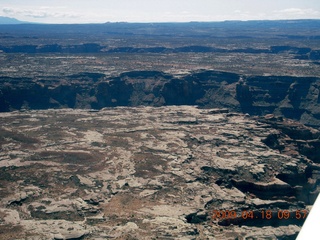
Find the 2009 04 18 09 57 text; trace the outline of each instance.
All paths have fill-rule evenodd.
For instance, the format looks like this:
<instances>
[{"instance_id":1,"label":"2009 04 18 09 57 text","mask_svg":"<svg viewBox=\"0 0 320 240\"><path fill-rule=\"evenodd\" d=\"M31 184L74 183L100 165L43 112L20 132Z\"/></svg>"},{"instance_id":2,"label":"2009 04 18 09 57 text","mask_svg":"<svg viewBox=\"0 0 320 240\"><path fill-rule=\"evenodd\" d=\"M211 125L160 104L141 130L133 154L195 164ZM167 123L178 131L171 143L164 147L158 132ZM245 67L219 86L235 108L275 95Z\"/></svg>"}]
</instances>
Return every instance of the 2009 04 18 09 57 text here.
<instances>
[{"instance_id":1,"label":"2009 04 18 09 57 text","mask_svg":"<svg viewBox=\"0 0 320 240\"><path fill-rule=\"evenodd\" d=\"M241 218L245 220L248 219L263 219L268 220L276 218L280 220L282 219L285 220L292 219L303 220L307 217L308 213L308 211L304 209L300 209L302 210L294 210L296 211L288 210L279 210L275 211L269 210L258 210L260 211L246 210L239 211L233 210L213 210L212 213L211 219L214 220L232 219Z\"/></svg>"}]
</instances>

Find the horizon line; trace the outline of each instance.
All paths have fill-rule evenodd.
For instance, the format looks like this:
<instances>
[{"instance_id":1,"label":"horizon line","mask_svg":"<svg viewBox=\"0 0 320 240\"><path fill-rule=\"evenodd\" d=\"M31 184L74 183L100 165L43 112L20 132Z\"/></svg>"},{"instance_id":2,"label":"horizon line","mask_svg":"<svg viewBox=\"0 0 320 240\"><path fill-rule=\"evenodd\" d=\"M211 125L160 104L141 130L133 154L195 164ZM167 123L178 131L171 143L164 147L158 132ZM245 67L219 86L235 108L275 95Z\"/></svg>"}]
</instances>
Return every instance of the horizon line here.
<instances>
[{"instance_id":1,"label":"horizon line","mask_svg":"<svg viewBox=\"0 0 320 240\"><path fill-rule=\"evenodd\" d=\"M0 16L1 17L13 19L14 19L20 22L16 23L7 23L1 24L0 22L0 25L16 25L31 24L52 25L84 25L97 24L95 25L104 24L175 24L196 23L214 23L235 22L261 22L265 21L266 22L287 21L320 21L320 18L300 19L301 18L293 19L290 18L286 19L263 19L235 20L228 19L224 20L200 21L195 20L185 21L153 21L148 22L138 21L112 21L100 22L96 22L76 23L78 22L70 23L53 23L33 22L21 21L21 20L14 18L7 17L3 16Z\"/></svg>"}]
</instances>

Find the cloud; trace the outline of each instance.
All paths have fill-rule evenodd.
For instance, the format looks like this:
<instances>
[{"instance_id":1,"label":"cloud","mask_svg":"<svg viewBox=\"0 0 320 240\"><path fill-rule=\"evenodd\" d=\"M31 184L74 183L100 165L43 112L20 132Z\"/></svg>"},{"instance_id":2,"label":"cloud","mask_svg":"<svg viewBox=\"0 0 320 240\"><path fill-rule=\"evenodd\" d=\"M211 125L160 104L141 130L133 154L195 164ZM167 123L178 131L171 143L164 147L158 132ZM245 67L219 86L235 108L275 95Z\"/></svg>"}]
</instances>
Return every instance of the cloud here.
<instances>
[{"instance_id":1,"label":"cloud","mask_svg":"<svg viewBox=\"0 0 320 240\"><path fill-rule=\"evenodd\" d=\"M285 9L274 11L275 14L278 15L285 17L303 18L319 18L320 16L320 12L316 10L309 8L305 9L299 8L289 8Z\"/></svg>"},{"instance_id":2,"label":"cloud","mask_svg":"<svg viewBox=\"0 0 320 240\"><path fill-rule=\"evenodd\" d=\"M14 14L14 10L12 8L8 8L6 7L2 9L3 13L8 14L9 15Z\"/></svg>"},{"instance_id":3,"label":"cloud","mask_svg":"<svg viewBox=\"0 0 320 240\"><path fill-rule=\"evenodd\" d=\"M25 9L14 8L4 7L3 9L2 7L2 12L7 16L14 17L18 17L39 18L80 18L81 16L82 15L73 12L57 11L59 9L48 7L40 7L37 9Z\"/></svg>"},{"instance_id":4,"label":"cloud","mask_svg":"<svg viewBox=\"0 0 320 240\"><path fill-rule=\"evenodd\" d=\"M311 8L290 8L274 10L263 8L254 11L250 8L246 9L238 8L231 9L228 11L219 11L216 9L201 11L198 9L185 8L173 9L175 8L150 11L146 11L146 9L142 8L136 11L132 8L118 8L115 6L106 8L94 6L84 6L79 3L79 6L75 5L69 5L68 1L64 0L64 3L59 6L54 5L50 6L12 5L0 5L0 14L9 17L13 17L25 21L48 23L84 23L93 22L122 21L137 22L142 21L146 22L169 21L187 22L188 21L212 21L235 20L263 20L286 19L320 19L320 10L316 10Z\"/></svg>"}]
</instances>

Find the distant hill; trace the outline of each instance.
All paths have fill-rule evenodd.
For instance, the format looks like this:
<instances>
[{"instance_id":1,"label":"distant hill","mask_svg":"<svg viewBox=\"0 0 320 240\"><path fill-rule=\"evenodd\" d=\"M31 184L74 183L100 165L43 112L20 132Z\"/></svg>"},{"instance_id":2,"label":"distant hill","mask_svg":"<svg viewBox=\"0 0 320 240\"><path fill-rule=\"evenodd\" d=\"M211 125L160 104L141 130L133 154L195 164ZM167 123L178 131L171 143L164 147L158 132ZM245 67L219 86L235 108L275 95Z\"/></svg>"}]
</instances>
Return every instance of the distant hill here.
<instances>
[{"instance_id":1,"label":"distant hill","mask_svg":"<svg viewBox=\"0 0 320 240\"><path fill-rule=\"evenodd\" d=\"M12 18L0 16L0 24L20 24L25 23L25 22L18 20L14 18Z\"/></svg>"}]
</instances>

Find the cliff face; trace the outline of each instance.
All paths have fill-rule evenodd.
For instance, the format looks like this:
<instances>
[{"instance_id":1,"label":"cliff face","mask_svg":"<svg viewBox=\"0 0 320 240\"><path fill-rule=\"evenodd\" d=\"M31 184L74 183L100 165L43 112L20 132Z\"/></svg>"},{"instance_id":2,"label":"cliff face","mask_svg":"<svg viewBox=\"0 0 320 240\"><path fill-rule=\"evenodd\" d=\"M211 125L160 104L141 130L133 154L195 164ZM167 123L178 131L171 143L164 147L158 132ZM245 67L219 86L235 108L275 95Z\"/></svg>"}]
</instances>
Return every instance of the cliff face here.
<instances>
[{"instance_id":1,"label":"cliff face","mask_svg":"<svg viewBox=\"0 0 320 240\"><path fill-rule=\"evenodd\" d=\"M176 105L198 105L202 107L221 107L253 115L263 115L273 113L279 116L294 119L311 126L320 126L320 79L311 77L271 76L241 76L237 74L224 72L203 70L178 77L158 71L139 71L123 73L116 77L107 78L104 74L83 73L66 77L63 81L53 77L46 79L16 78L2 77L0 91L0 112L25 109L41 109L66 107L71 108L89 108L100 109L105 107L146 105L151 106Z\"/></svg>"},{"instance_id":2,"label":"cliff face","mask_svg":"<svg viewBox=\"0 0 320 240\"><path fill-rule=\"evenodd\" d=\"M247 85L250 86L250 93L252 100L251 106L248 109L248 113L257 115L266 114L271 112L281 116L301 121L302 123L310 125L319 126L320 109L319 100L320 78L292 77L251 77L247 79Z\"/></svg>"}]
</instances>

